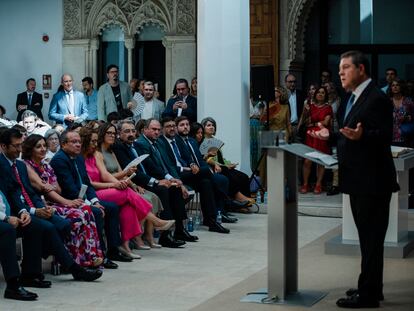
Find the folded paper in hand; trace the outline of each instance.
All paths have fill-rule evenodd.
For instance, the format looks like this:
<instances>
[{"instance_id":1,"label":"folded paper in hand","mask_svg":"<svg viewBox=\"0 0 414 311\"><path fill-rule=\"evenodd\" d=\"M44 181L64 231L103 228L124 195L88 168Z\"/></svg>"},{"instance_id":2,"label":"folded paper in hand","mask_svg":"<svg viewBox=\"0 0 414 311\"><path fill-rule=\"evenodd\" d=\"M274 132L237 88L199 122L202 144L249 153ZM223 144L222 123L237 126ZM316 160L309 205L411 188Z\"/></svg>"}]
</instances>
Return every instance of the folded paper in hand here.
<instances>
[{"instance_id":1,"label":"folded paper in hand","mask_svg":"<svg viewBox=\"0 0 414 311\"><path fill-rule=\"evenodd\" d=\"M338 163L337 159L334 158L330 155L315 151L311 152L305 153L305 157L306 156L313 158L318 159L325 164L329 166L330 166L334 165Z\"/></svg>"},{"instance_id":2,"label":"folded paper in hand","mask_svg":"<svg viewBox=\"0 0 414 311\"><path fill-rule=\"evenodd\" d=\"M148 154L144 154L140 156L130 162L124 169L124 171L128 170L130 168L138 165L145 159L150 155Z\"/></svg>"},{"instance_id":3,"label":"folded paper in hand","mask_svg":"<svg viewBox=\"0 0 414 311\"><path fill-rule=\"evenodd\" d=\"M224 144L224 142L216 138L205 138L199 148L200 152L204 155L208 153L208 152L211 148L215 148L220 149Z\"/></svg>"}]
</instances>

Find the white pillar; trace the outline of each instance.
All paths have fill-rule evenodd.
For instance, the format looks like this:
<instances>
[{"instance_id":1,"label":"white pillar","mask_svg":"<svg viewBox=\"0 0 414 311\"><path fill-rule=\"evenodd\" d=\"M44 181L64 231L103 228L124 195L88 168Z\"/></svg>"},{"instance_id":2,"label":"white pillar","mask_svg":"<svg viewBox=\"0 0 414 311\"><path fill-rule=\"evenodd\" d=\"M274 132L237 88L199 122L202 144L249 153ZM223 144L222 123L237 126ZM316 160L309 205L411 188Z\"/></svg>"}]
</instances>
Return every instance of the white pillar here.
<instances>
[{"instance_id":1,"label":"white pillar","mask_svg":"<svg viewBox=\"0 0 414 311\"><path fill-rule=\"evenodd\" d=\"M249 10L249 0L198 0L198 26L197 45L198 71L197 75L198 81L198 120L208 116L213 117L217 123L217 137L225 142L223 149L224 156L233 162L240 162L240 170L250 173L249 128L249 100L250 76L249 25L250 21Z\"/></svg>"}]
</instances>

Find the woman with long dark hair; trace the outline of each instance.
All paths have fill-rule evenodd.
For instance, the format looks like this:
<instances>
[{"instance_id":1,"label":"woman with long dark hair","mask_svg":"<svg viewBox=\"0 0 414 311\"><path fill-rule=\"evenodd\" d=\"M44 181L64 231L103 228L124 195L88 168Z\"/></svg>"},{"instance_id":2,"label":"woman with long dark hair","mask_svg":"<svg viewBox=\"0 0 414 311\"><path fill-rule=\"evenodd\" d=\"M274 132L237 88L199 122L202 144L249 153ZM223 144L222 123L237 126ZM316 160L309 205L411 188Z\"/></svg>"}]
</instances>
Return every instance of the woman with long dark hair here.
<instances>
[{"instance_id":1,"label":"woman with long dark hair","mask_svg":"<svg viewBox=\"0 0 414 311\"><path fill-rule=\"evenodd\" d=\"M37 134L33 134L26 138L22 147L22 158L25 160L31 184L36 191L45 198L46 202L51 205L57 214L62 217L70 220L71 224L71 233L70 237L64 241L68 250L77 264L86 267L95 267L101 265L103 261L103 255L100 246L94 216L90 208L81 199L69 200L60 195L61 190L52 167L44 161L47 149L45 137Z\"/></svg>"}]
</instances>

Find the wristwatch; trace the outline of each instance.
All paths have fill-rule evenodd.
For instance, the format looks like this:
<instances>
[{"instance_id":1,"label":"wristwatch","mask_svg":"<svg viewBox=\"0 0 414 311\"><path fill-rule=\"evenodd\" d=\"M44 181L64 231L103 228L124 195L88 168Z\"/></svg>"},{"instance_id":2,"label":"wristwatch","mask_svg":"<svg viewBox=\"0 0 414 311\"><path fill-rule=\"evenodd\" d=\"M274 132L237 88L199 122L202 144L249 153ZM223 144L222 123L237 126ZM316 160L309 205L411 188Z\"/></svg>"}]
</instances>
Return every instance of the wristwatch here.
<instances>
[{"instance_id":1,"label":"wristwatch","mask_svg":"<svg viewBox=\"0 0 414 311\"><path fill-rule=\"evenodd\" d=\"M5 219L4 217L3 222L8 223L10 218L9 216L5 216Z\"/></svg>"},{"instance_id":2,"label":"wristwatch","mask_svg":"<svg viewBox=\"0 0 414 311\"><path fill-rule=\"evenodd\" d=\"M156 185L160 184L159 183L159 180L155 180L154 183Z\"/></svg>"}]
</instances>

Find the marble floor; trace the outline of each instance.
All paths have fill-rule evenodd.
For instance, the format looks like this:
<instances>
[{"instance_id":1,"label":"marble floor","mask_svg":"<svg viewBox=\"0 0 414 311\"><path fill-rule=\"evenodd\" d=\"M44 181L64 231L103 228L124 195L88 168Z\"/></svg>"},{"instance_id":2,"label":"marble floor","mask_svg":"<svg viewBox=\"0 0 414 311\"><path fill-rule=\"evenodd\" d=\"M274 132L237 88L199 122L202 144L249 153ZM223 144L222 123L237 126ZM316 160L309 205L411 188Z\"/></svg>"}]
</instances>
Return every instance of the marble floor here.
<instances>
[{"instance_id":1,"label":"marble floor","mask_svg":"<svg viewBox=\"0 0 414 311\"><path fill-rule=\"evenodd\" d=\"M203 226L195 232L201 239L196 243L188 243L184 249L156 249L138 252L144 257L131 263L121 263L118 270L106 270L102 278L96 282L91 283L75 282L69 275L53 276L48 274L47 278L54 282L51 289L36 289L40 299L36 302L18 302L0 298L0 309L9 311L18 310L116 310L120 311L137 310L188 310L200 304L261 270L267 266L267 253L266 238L267 214L255 214L247 215L237 214L239 220L237 224L225 225L232 230L230 235L210 233ZM299 246L301 247L340 225L341 219L335 218L299 216ZM0 275L0 293L4 290L5 284ZM265 206L260 211L266 211Z\"/></svg>"}]
</instances>

